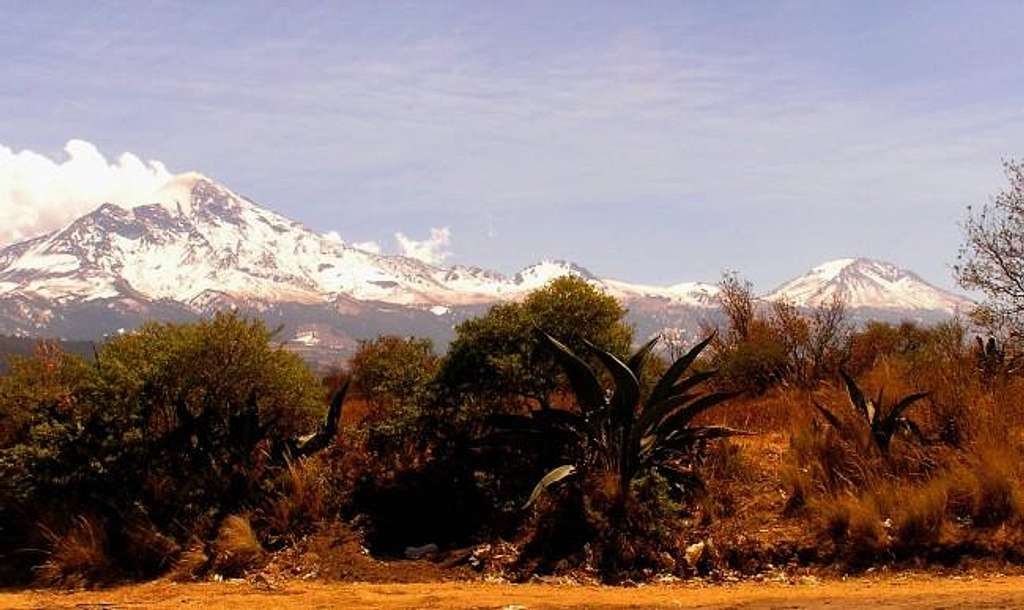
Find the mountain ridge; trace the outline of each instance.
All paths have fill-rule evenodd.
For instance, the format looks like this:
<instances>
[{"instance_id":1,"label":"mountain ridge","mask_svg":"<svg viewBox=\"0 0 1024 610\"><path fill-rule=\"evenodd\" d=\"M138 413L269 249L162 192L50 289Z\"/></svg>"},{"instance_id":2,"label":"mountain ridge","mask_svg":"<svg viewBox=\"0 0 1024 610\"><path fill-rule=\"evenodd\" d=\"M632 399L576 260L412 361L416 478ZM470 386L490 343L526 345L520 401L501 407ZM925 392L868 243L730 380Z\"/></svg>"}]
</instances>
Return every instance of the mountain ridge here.
<instances>
[{"instance_id":1,"label":"mountain ridge","mask_svg":"<svg viewBox=\"0 0 1024 610\"><path fill-rule=\"evenodd\" d=\"M84 340L130 328L148 318L183 320L230 306L288 325L290 334L306 348L330 337L350 348L356 335L395 331L420 332L443 342L456 322L497 302L518 299L559 275L579 276L625 303L640 334L647 336L666 328L687 328L695 331L699 321L716 315L718 287L712 283L688 282L657 286L599 277L575 262L546 258L510 276L472 265L437 266L409 257L370 252L314 231L248 199L202 175L195 173L176 176L149 202L128 208L106 203L53 232L0 249L0 334L51 334ZM788 300L801 307L813 307L834 296L848 300L851 307L883 310L891 315L922 319L953 314L970 305L969 300L929 284L914 273L882 261L854 258L826 262L783 284L763 298Z\"/></svg>"}]
</instances>

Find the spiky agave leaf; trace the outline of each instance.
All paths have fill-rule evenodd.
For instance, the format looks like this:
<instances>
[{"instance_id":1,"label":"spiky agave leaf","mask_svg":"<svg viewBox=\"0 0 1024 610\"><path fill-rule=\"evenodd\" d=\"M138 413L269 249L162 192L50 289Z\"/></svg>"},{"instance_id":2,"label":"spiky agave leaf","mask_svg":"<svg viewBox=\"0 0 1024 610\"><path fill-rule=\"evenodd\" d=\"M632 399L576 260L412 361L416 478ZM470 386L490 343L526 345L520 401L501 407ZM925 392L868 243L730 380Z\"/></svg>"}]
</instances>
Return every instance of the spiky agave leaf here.
<instances>
[{"instance_id":1,"label":"spiky agave leaf","mask_svg":"<svg viewBox=\"0 0 1024 610\"><path fill-rule=\"evenodd\" d=\"M914 403L928 396L928 392L919 392L907 396L902 399L882 418L873 426L872 432L877 444L883 449L887 449L890 444L893 437L901 425L909 420L903 417L903 413Z\"/></svg>"},{"instance_id":2,"label":"spiky agave leaf","mask_svg":"<svg viewBox=\"0 0 1024 610\"><path fill-rule=\"evenodd\" d=\"M742 436L750 436L754 433L725 426L716 425L690 427L673 431L666 436L657 438L649 447L642 459L649 460L655 457L660 452L671 454L685 454L692 450L697 443L713 440Z\"/></svg>"},{"instance_id":3,"label":"spiky agave leaf","mask_svg":"<svg viewBox=\"0 0 1024 610\"><path fill-rule=\"evenodd\" d=\"M584 416L563 409L555 408L548 408L550 409L531 411L531 418L544 423L550 426L556 426L568 428L573 430L580 434L593 434L595 431L593 427Z\"/></svg>"},{"instance_id":4,"label":"spiky agave leaf","mask_svg":"<svg viewBox=\"0 0 1024 610\"><path fill-rule=\"evenodd\" d=\"M845 427L841 420L830 411L817 402L815 401L813 404L831 426L839 431L843 431Z\"/></svg>"},{"instance_id":5,"label":"spiky agave leaf","mask_svg":"<svg viewBox=\"0 0 1024 610\"><path fill-rule=\"evenodd\" d=\"M610 402L612 426L617 429L631 426L634 415L634 410L639 400L640 392L639 382L635 374L628 365L609 352L586 341L588 347L612 376L615 384L615 388Z\"/></svg>"},{"instance_id":6,"label":"spiky agave leaf","mask_svg":"<svg viewBox=\"0 0 1024 610\"><path fill-rule=\"evenodd\" d=\"M302 456L309 455L326 448L337 435L339 430L343 404L351 381L349 378L334 395L325 418L318 431L300 441L297 448L297 455Z\"/></svg>"},{"instance_id":7,"label":"spiky agave leaf","mask_svg":"<svg viewBox=\"0 0 1024 610\"><path fill-rule=\"evenodd\" d=\"M645 344L633 354L630 357L627 362L630 369L639 380L642 370L647 358L660 339L660 335L657 335Z\"/></svg>"},{"instance_id":8,"label":"spiky agave leaf","mask_svg":"<svg viewBox=\"0 0 1024 610\"><path fill-rule=\"evenodd\" d=\"M551 408L532 411L527 415L505 414L494 414L485 419L485 424L492 430L477 442L481 448L505 447L522 443L565 445L571 443L590 443L592 435L592 427L580 415L560 409Z\"/></svg>"},{"instance_id":9,"label":"spiky agave leaf","mask_svg":"<svg viewBox=\"0 0 1024 610\"><path fill-rule=\"evenodd\" d=\"M668 415L680 407L688 403L701 396L698 392L675 394L657 404L646 407L642 413L637 423L636 428L639 434L644 434L648 432Z\"/></svg>"},{"instance_id":10,"label":"spiky agave leaf","mask_svg":"<svg viewBox=\"0 0 1024 610\"><path fill-rule=\"evenodd\" d=\"M547 333L542 332L542 336L549 345L553 347L557 358L568 378L581 408L585 411L594 411L603 409L606 405L604 391L590 366L565 345Z\"/></svg>"},{"instance_id":11,"label":"spiky agave leaf","mask_svg":"<svg viewBox=\"0 0 1024 610\"><path fill-rule=\"evenodd\" d=\"M851 404L870 423L874 421L874 409L869 407L862 391L853 379L844 369L840 368L839 372L844 381Z\"/></svg>"},{"instance_id":12,"label":"spiky agave leaf","mask_svg":"<svg viewBox=\"0 0 1024 610\"><path fill-rule=\"evenodd\" d=\"M673 466L664 464L656 467L656 472L665 478L671 484L683 491L692 490L702 493L707 489L703 479L696 473L691 470L687 470Z\"/></svg>"},{"instance_id":13,"label":"spiky agave leaf","mask_svg":"<svg viewBox=\"0 0 1024 610\"><path fill-rule=\"evenodd\" d=\"M705 395L690 404L680 408L666 417L655 425L655 430L668 432L686 427L694 418L721 403L737 397L742 392L718 392Z\"/></svg>"},{"instance_id":14,"label":"spiky agave leaf","mask_svg":"<svg viewBox=\"0 0 1024 610\"><path fill-rule=\"evenodd\" d=\"M672 386L672 393L658 401L648 400L640 416L637 426L642 434L648 432L650 428L659 422L670 413L690 400L700 395L696 393L687 393L687 391L713 377L718 371L708 371L695 374Z\"/></svg>"},{"instance_id":15,"label":"spiky agave leaf","mask_svg":"<svg viewBox=\"0 0 1024 610\"><path fill-rule=\"evenodd\" d=\"M916 402L929 396L929 392L918 392L909 395L900 400L892 409L886 417L886 420L895 421L903 417L903 413L912 405Z\"/></svg>"},{"instance_id":16,"label":"spiky agave leaf","mask_svg":"<svg viewBox=\"0 0 1024 610\"><path fill-rule=\"evenodd\" d=\"M566 464L555 468L547 473L535 486L523 508L528 508L551 486L575 474L576 472L576 467L570 464Z\"/></svg>"},{"instance_id":17,"label":"spiky agave leaf","mask_svg":"<svg viewBox=\"0 0 1024 610\"><path fill-rule=\"evenodd\" d=\"M650 395L649 402L654 403L659 402L668 396L673 393L672 389L676 382L714 338L718 332L713 332L712 334L689 350L686 354L674 362L656 384Z\"/></svg>"}]
</instances>

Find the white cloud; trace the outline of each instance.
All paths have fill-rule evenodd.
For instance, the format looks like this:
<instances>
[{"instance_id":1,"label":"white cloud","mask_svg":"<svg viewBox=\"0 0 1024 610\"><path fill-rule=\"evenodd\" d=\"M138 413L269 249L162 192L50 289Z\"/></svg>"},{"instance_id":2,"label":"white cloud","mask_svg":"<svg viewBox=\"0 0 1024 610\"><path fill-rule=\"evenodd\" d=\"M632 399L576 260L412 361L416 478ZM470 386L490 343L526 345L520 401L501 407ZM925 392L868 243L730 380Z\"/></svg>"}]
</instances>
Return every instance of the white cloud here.
<instances>
[{"instance_id":1,"label":"white cloud","mask_svg":"<svg viewBox=\"0 0 1024 610\"><path fill-rule=\"evenodd\" d=\"M17 152L0 144L0 244L14 242L56 229L103 203L134 205L144 202L174 177L161 162L153 161L144 162L134 154L124 153L111 162L90 142L72 139L64 147L67 159L56 161L29 150Z\"/></svg>"},{"instance_id":2,"label":"white cloud","mask_svg":"<svg viewBox=\"0 0 1024 610\"><path fill-rule=\"evenodd\" d=\"M430 229L429 237L423 240L415 240L400 232L395 234L395 238L404 256L417 259L429 264L440 264L452 254L449 250L451 235L448 227Z\"/></svg>"},{"instance_id":3,"label":"white cloud","mask_svg":"<svg viewBox=\"0 0 1024 610\"><path fill-rule=\"evenodd\" d=\"M105 203L112 203L126 207L158 202L167 197L167 187L174 184L174 179L190 174L173 174L159 161L143 161L133 153L123 153L115 160L108 160L93 143L73 138L64 145L65 159L55 160L31 150L16 151L0 144L0 245L13 243L43 234L61 227ZM446 227L431 229L428 239L415 240L399 232L394 235L403 254L433 264L440 263L449 256L450 230ZM350 247L380 255L384 250L379 242L369 240L349 243ZM338 231L329 231L323 235L332 242L346 243Z\"/></svg>"},{"instance_id":4,"label":"white cloud","mask_svg":"<svg viewBox=\"0 0 1024 610\"><path fill-rule=\"evenodd\" d=\"M363 241L361 242L355 242L351 244L352 247L360 250L374 254L382 254L382 247L377 241Z\"/></svg>"}]
</instances>

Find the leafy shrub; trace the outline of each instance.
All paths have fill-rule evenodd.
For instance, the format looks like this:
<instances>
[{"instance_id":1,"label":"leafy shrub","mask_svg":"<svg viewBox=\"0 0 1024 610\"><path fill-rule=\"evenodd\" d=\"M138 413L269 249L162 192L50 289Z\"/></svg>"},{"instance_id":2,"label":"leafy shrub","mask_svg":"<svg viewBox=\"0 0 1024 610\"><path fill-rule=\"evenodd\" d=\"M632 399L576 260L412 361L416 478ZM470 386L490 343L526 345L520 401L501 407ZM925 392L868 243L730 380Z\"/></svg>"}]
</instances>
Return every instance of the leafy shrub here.
<instances>
[{"instance_id":1,"label":"leafy shrub","mask_svg":"<svg viewBox=\"0 0 1024 610\"><path fill-rule=\"evenodd\" d=\"M378 459L389 458L416 462L418 451L423 451L427 438L423 433L424 417L430 404L435 398L434 380L439 366L439 358L434 354L431 342L426 339L405 338L384 336L370 341L362 341L349 364L351 380L368 406L368 412L360 426L366 437L368 448Z\"/></svg>"},{"instance_id":2,"label":"leafy shrub","mask_svg":"<svg viewBox=\"0 0 1024 610\"><path fill-rule=\"evenodd\" d=\"M8 447L27 440L33 418L40 409L47 409L57 413L71 413L77 408L77 400L75 393L90 373L88 364L80 357L64 353L55 343L41 342L37 346L32 357L11 357L8 373L0 377L0 449Z\"/></svg>"},{"instance_id":3,"label":"leafy shrub","mask_svg":"<svg viewBox=\"0 0 1024 610\"><path fill-rule=\"evenodd\" d=\"M785 384L809 387L822 380L831 378L845 354L849 332L844 305L838 298L807 311L783 300L764 305L755 298L752 285L732 273L727 273L719 284L719 297L729 325L712 346L711 364L720 371L722 379L732 387L760 394L775 385Z\"/></svg>"},{"instance_id":4,"label":"leafy shrub","mask_svg":"<svg viewBox=\"0 0 1024 610\"><path fill-rule=\"evenodd\" d=\"M25 546L36 521L62 524L65 514L95 514L96 539L117 540L112 565L123 573L137 573L139 558L122 555L140 533L137 516L141 514L153 536L179 540L208 535L224 514L260 504L286 455L323 443L323 433L304 444L297 439L323 410L318 382L297 357L271 344L271 333L261 324L227 314L194 324L151 324L107 342L99 351L94 365L82 367L74 360L48 356L16 367L13 379L27 371L43 371L62 383L21 383L22 394L37 395L39 400L22 402L31 409L29 420L16 434L18 441L0 450L3 510L24 534L3 541L8 548ZM80 524L64 531L54 526L58 538L82 539Z\"/></svg>"},{"instance_id":5,"label":"leafy shrub","mask_svg":"<svg viewBox=\"0 0 1024 610\"><path fill-rule=\"evenodd\" d=\"M712 365L720 371L722 379L732 387L737 387L758 394L765 392L768 388L786 379L786 375L790 364L785 346L778 336L771 332L770 328L759 320L755 320L750 325L752 330L745 340L736 343L730 348L720 350L716 358L712 359Z\"/></svg>"},{"instance_id":6,"label":"leafy shrub","mask_svg":"<svg viewBox=\"0 0 1024 610\"><path fill-rule=\"evenodd\" d=\"M482 317L465 321L455 328L456 335L444 360L439 376L440 384L460 402L460 414L471 416L496 412L516 412L524 406L547 406L553 393L564 385L564 379L551 353L540 339L537 329L562 338L571 349L584 353L586 341L620 356L628 352L633 332L623 321L626 312L614 297L603 293L579 277L564 276L529 294L524 301L495 305Z\"/></svg>"}]
</instances>

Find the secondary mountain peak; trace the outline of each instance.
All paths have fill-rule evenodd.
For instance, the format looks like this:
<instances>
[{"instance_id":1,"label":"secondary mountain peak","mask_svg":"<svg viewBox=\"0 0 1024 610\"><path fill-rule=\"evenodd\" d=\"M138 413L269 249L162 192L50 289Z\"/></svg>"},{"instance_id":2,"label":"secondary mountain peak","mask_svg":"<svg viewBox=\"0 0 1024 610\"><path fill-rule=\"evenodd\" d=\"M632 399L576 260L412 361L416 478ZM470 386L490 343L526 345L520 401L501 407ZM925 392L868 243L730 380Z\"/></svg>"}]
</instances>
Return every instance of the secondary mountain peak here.
<instances>
[{"instance_id":1,"label":"secondary mountain peak","mask_svg":"<svg viewBox=\"0 0 1024 610\"><path fill-rule=\"evenodd\" d=\"M788 281L766 296L770 300L785 299L799 306L810 307L825 304L838 297L850 308L867 308L887 310L897 309L943 311L951 313L964 311L973 304L970 300L930 284L914 273L889 262L862 257L837 259L823 263L813 268L805 274Z\"/></svg>"}]
</instances>

